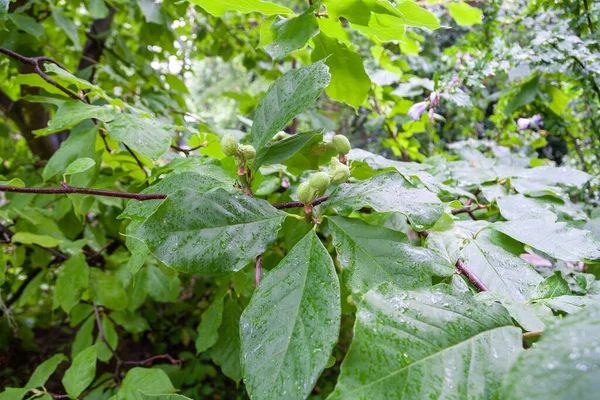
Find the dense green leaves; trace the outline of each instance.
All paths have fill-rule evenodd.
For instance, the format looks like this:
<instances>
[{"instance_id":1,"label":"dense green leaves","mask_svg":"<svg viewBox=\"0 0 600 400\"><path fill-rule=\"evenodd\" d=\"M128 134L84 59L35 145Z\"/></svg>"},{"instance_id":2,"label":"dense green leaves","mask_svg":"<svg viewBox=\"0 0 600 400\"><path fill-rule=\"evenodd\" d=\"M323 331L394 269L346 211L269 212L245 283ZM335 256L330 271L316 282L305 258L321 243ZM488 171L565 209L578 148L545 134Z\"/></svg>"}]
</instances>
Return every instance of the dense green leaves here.
<instances>
[{"instance_id":1,"label":"dense green leaves","mask_svg":"<svg viewBox=\"0 0 600 400\"><path fill-rule=\"evenodd\" d=\"M354 292L364 293L384 282L394 282L399 288L410 289L431 286L433 275L451 276L454 272L452 265L425 248L412 245L402 233L377 226L372 226L361 220L338 217L332 217L328 219L339 261L343 268L345 284Z\"/></svg>"},{"instance_id":2,"label":"dense green leaves","mask_svg":"<svg viewBox=\"0 0 600 400\"><path fill-rule=\"evenodd\" d=\"M192 2L199 5L212 15L219 16L223 16L228 11L232 11L244 13L256 12L267 15L275 15L279 14L284 15L293 15L293 11L292 11L286 7L267 1L257 0L189 0Z\"/></svg>"},{"instance_id":3,"label":"dense green leaves","mask_svg":"<svg viewBox=\"0 0 600 400\"><path fill-rule=\"evenodd\" d=\"M88 288L89 278L89 269L83 254L74 254L64 263L64 267L57 279L56 284L56 299L58 304L67 313L78 303L84 291Z\"/></svg>"},{"instance_id":4,"label":"dense green leaves","mask_svg":"<svg viewBox=\"0 0 600 400\"><path fill-rule=\"evenodd\" d=\"M480 24L482 23L483 14L481 10L466 3L461 2L455 3L451 2L446 5L450 14L457 24L461 26L468 26Z\"/></svg>"},{"instance_id":5,"label":"dense green leaves","mask_svg":"<svg viewBox=\"0 0 600 400\"><path fill-rule=\"evenodd\" d=\"M396 398L495 398L499 396L501 379L510 367L521 348L521 335L519 329L513 327L510 318L504 309L498 305L487 306L476 302L467 294L451 294L448 288L443 286L416 292L401 292L392 285L385 284L368 292L358 307L353 342L342 365L341 374L331 399Z\"/></svg>"},{"instance_id":6,"label":"dense green leaves","mask_svg":"<svg viewBox=\"0 0 600 400\"><path fill-rule=\"evenodd\" d=\"M506 377L502 394L502 398L511 399L553 399L594 398L599 388L598 376L600 371L598 360L599 351L596 333L600 324L600 307L596 304L588 306L578 313L568 316L549 327L544 333L539 342L535 344L533 348L520 355Z\"/></svg>"},{"instance_id":7,"label":"dense green leaves","mask_svg":"<svg viewBox=\"0 0 600 400\"><path fill-rule=\"evenodd\" d=\"M132 235L145 243L155 256L168 266L181 271L199 274L220 274L238 270L265 251L268 245L274 240L286 214L278 211L263 200L255 199L241 194L231 194L223 190L207 193L203 193L192 190L181 190L168 197L146 221Z\"/></svg>"},{"instance_id":8,"label":"dense green leaves","mask_svg":"<svg viewBox=\"0 0 600 400\"><path fill-rule=\"evenodd\" d=\"M288 122L303 111L317 99L323 89L329 84L330 76L327 65L322 61L308 66L290 71L284 75L269 87L268 91L261 99L255 112L254 120L249 139L258 152L268 143L275 134L286 126Z\"/></svg>"},{"instance_id":9,"label":"dense green leaves","mask_svg":"<svg viewBox=\"0 0 600 400\"><path fill-rule=\"evenodd\" d=\"M407 217L416 230L423 230L433 225L442 215L444 206L438 197L428 190L417 188L411 184L401 175L395 172L387 172L375 176L369 179L352 184L343 184L332 194L330 199L325 204L343 215L347 215L351 212L365 207L369 207L378 212L400 212Z\"/></svg>"},{"instance_id":10,"label":"dense green leaves","mask_svg":"<svg viewBox=\"0 0 600 400\"><path fill-rule=\"evenodd\" d=\"M242 359L244 382L251 397L255 399L289 398L302 399L308 396L327 362L338 335L340 320L340 290L332 259L312 229L261 282L241 318Z\"/></svg>"}]
</instances>

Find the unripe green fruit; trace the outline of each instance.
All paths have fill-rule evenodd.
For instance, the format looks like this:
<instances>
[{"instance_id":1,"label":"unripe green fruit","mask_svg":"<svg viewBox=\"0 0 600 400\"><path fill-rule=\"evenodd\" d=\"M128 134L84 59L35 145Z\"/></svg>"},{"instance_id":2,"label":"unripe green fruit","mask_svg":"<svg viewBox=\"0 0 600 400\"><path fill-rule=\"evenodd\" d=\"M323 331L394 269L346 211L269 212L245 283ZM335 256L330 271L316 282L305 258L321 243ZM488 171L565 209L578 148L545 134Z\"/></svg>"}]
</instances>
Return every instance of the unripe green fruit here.
<instances>
[{"instance_id":1,"label":"unripe green fruit","mask_svg":"<svg viewBox=\"0 0 600 400\"><path fill-rule=\"evenodd\" d=\"M311 204L315 197L314 195L314 191L311 187L309 183L310 182L303 182L298 186L297 193L298 198L301 203L306 204Z\"/></svg>"},{"instance_id":2,"label":"unripe green fruit","mask_svg":"<svg viewBox=\"0 0 600 400\"><path fill-rule=\"evenodd\" d=\"M351 146L350 142L346 136L342 135L335 135L332 140L330 145L335 151L341 154L347 154L351 151Z\"/></svg>"},{"instance_id":3,"label":"unripe green fruit","mask_svg":"<svg viewBox=\"0 0 600 400\"><path fill-rule=\"evenodd\" d=\"M254 147L250 145L239 145L238 150L238 151L242 158L246 161L253 160L256 156L256 151Z\"/></svg>"},{"instance_id":4,"label":"unripe green fruit","mask_svg":"<svg viewBox=\"0 0 600 400\"><path fill-rule=\"evenodd\" d=\"M220 142L221 144L221 148L223 152L226 156L233 156L237 153L239 144L237 140L234 136L230 134L227 134L222 137Z\"/></svg>"},{"instance_id":5,"label":"unripe green fruit","mask_svg":"<svg viewBox=\"0 0 600 400\"><path fill-rule=\"evenodd\" d=\"M317 172L310 177L309 184L318 194L322 194L326 190L330 183L330 178L328 174L324 172Z\"/></svg>"},{"instance_id":6,"label":"unripe green fruit","mask_svg":"<svg viewBox=\"0 0 600 400\"><path fill-rule=\"evenodd\" d=\"M329 176L330 176L330 180L332 184L338 184L343 183L347 181L350 175L350 170L348 166L340 162L336 157L332 157L330 165Z\"/></svg>"}]
</instances>

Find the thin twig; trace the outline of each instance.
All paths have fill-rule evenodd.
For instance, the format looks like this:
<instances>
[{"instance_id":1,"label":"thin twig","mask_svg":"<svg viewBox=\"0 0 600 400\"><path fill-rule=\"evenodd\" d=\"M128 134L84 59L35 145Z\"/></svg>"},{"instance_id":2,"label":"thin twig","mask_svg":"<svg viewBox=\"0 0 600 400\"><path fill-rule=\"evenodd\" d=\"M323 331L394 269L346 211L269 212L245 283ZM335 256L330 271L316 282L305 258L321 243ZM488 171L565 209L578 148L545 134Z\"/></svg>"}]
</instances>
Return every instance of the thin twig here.
<instances>
[{"instance_id":1,"label":"thin twig","mask_svg":"<svg viewBox=\"0 0 600 400\"><path fill-rule=\"evenodd\" d=\"M129 146L123 142L123 144L127 150L132 156L135 160L138 165L143 172L146 178L146 182L148 185L148 180L149 176L148 173L144 167L142 163L137 156Z\"/></svg>"},{"instance_id":2,"label":"thin twig","mask_svg":"<svg viewBox=\"0 0 600 400\"><path fill-rule=\"evenodd\" d=\"M458 270L461 274L464 274L479 291L487 291L489 290L485 284L467 267L461 259L457 259L456 266Z\"/></svg>"},{"instance_id":3,"label":"thin twig","mask_svg":"<svg viewBox=\"0 0 600 400\"><path fill-rule=\"evenodd\" d=\"M133 199L140 201L160 199L165 199L168 194L152 194L134 193L110 191L106 190L84 188L78 187L64 186L60 188L42 188L20 187L0 185L0 192L24 193L47 194L78 194L93 195Z\"/></svg>"},{"instance_id":4,"label":"thin twig","mask_svg":"<svg viewBox=\"0 0 600 400\"><path fill-rule=\"evenodd\" d=\"M93 306L95 314L96 322L99 333L101 339L108 348L115 358L117 364L122 364L123 362L117 353L115 349L111 346L106 337L102 326L102 323L98 306L94 303Z\"/></svg>"},{"instance_id":5,"label":"thin twig","mask_svg":"<svg viewBox=\"0 0 600 400\"><path fill-rule=\"evenodd\" d=\"M460 214L463 213L471 213L478 210L483 209L488 207L488 205L487 205L480 204L473 207L467 206L464 207L459 209L454 209L450 212L454 215Z\"/></svg>"},{"instance_id":6,"label":"thin twig","mask_svg":"<svg viewBox=\"0 0 600 400\"><path fill-rule=\"evenodd\" d=\"M543 330L540 330L536 331L532 331L523 333L522 337L524 338L522 339L531 339L540 337L544 332Z\"/></svg>"},{"instance_id":7,"label":"thin twig","mask_svg":"<svg viewBox=\"0 0 600 400\"><path fill-rule=\"evenodd\" d=\"M23 63L33 66L35 73L39 75L42 79L66 94L71 98L75 100L84 101L81 97L63 86L51 78L41 69L41 65L45 62L53 63L62 69L67 70L64 66L55 60L45 56L31 57L27 57L2 47L0 47L0 53Z\"/></svg>"},{"instance_id":8,"label":"thin twig","mask_svg":"<svg viewBox=\"0 0 600 400\"><path fill-rule=\"evenodd\" d=\"M255 288L259 285L261 277L261 273L262 257L260 254L256 259L256 263L255 282Z\"/></svg>"},{"instance_id":9,"label":"thin twig","mask_svg":"<svg viewBox=\"0 0 600 400\"><path fill-rule=\"evenodd\" d=\"M291 201L293 202L288 202L282 203L272 204L274 208L280 209L295 208L304 207L304 203L297 201ZM318 198L313 201L312 206L316 206L328 200L329 196L323 196Z\"/></svg>"},{"instance_id":10,"label":"thin twig","mask_svg":"<svg viewBox=\"0 0 600 400\"><path fill-rule=\"evenodd\" d=\"M178 365L179 368L183 367L182 366L183 360L173 358L171 355L167 354L161 354L163 355L158 355L151 357L150 358L138 361L124 361L123 364L128 365L144 365L160 359L164 359L168 360L171 364Z\"/></svg>"},{"instance_id":11,"label":"thin twig","mask_svg":"<svg viewBox=\"0 0 600 400\"><path fill-rule=\"evenodd\" d=\"M206 142L206 141L201 144L197 146L190 148L185 148L178 146L171 145L171 149L172 149L176 151L183 152L187 158L188 156L189 158L190 153L194 151L207 146L208 142Z\"/></svg>"}]
</instances>

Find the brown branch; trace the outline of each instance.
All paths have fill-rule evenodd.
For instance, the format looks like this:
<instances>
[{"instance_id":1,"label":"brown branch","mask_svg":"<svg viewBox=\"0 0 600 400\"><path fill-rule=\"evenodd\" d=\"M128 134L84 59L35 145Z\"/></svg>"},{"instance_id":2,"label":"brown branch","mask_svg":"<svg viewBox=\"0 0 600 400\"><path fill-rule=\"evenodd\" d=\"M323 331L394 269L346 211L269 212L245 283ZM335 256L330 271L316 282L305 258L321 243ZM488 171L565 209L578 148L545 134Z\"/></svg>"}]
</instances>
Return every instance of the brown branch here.
<instances>
[{"instance_id":1,"label":"brown branch","mask_svg":"<svg viewBox=\"0 0 600 400\"><path fill-rule=\"evenodd\" d=\"M526 332L522 334L523 339L531 339L540 337L545 332L542 330L537 330L539 331L534 331Z\"/></svg>"},{"instance_id":2,"label":"brown branch","mask_svg":"<svg viewBox=\"0 0 600 400\"><path fill-rule=\"evenodd\" d=\"M183 152L187 158L188 156L189 158L190 153L203 147L206 147L208 144L207 140L201 144L197 146L190 148L185 148L178 146L171 145L171 149L172 149L179 152Z\"/></svg>"},{"instance_id":3,"label":"brown branch","mask_svg":"<svg viewBox=\"0 0 600 400\"><path fill-rule=\"evenodd\" d=\"M123 142L123 144L127 150L132 156L135 160L138 165L143 172L146 178L146 182L148 185L148 180L149 176L148 173L144 167L142 163L137 156L129 146Z\"/></svg>"},{"instance_id":4,"label":"brown branch","mask_svg":"<svg viewBox=\"0 0 600 400\"><path fill-rule=\"evenodd\" d=\"M485 284L467 267L461 259L457 259L456 266L460 274L464 274L479 291L487 291L489 290Z\"/></svg>"},{"instance_id":5,"label":"brown branch","mask_svg":"<svg viewBox=\"0 0 600 400\"><path fill-rule=\"evenodd\" d=\"M149 363L151 363L156 360L164 359L168 360L171 364L176 365L180 368L182 367L183 360L173 358L171 355L167 354L161 354L163 355L158 355L151 357L150 358L138 361L124 361L123 364L128 365L135 365L140 366L145 365Z\"/></svg>"},{"instance_id":6,"label":"brown branch","mask_svg":"<svg viewBox=\"0 0 600 400\"><path fill-rule=\"evenodd\" d=\"M304 203L297 201L291 201L293 202L288 202L282 203L272 204L272 206L278 209L296 208L303 207L304 207ZM313 201L312 206L316 206L328 200L329 196L323 196L318 198Z\"/></svg>"},{"instance_id":7,"label":"brown branch","mask_svg":"<svg viewBox=\"0 0 600 400\"><path fill-rule=\"evenodd\" d=\"M160 199L164 199L167 198L167 194L146 194L138 193L118 192L105 190L84 188L78 187L64 186L60 188L38 188L24 187L6 186L0 185L0 192L24 193L47 194L77 194L94 195L120 198L133 199L140 201Z\"/></svg>"},{"instance_id":8,"label":"brown branch","mask_svg":"<svg viewBox=\"0 0 600 400\"><path fill-rule=\"evenodd\" d=\"M260 254L256 259L256 263L255 282L255 289L259 285L261 277L261 273L262 257Z\"/></svg>"},{"instance_id":9,"label":"brown branch","mask_svg":"<svg viewBox=\"0 0 600 400\"><path fill-rule=\"evenodd\" d=\"M66 94L72 99L77 100L84 101L81 97L58 83L51 78L41 69L41 65L45 62L50 62L66 70L64 66L58 62L46 56L30 57L26 57L17 53L2 47L0 47L0 53L19 61L24 64L28 64L32 66L35 73L39 75L42 79Z\"/></svg>"},{"instance_id":10,"label":"brown branch","mask_svg":"<svg viewBox=\"0 0 600 400\"><path fill-rule=\"evenodd\" d=\"M471 213L478 210L483 209L488 207L488 205L487 205L480 204L473 207L467 206L464 207L459 209L454 209L450 212L454 215L460 214L463 213Z\"/></svg>"}]
</instances>

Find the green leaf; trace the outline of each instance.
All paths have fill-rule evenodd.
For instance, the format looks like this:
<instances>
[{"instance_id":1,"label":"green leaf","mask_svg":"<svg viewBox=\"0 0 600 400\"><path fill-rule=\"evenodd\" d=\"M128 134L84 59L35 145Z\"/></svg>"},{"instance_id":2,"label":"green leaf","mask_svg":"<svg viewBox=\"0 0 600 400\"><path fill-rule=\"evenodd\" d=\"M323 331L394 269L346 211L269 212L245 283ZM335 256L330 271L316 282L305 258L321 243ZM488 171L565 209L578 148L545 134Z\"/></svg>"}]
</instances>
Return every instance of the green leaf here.
<instances>
[{"instance_id":1,"label":"green leaf","mask_svg":"<svg viewBox=\"0 0 600 400\"><path fill-rule=\"evenodd\" d=\"M79 158L69 164L69 165L63 174L65 176L79 173L87 170L95 166L96 162L90 158Z\"/></svg>"},{"instance_id":2,"label":"green leaf","mask_svg":"<svg viewBox=\"0 0 600 400\"><path fill-rule=\"evenodd\" d=\"M63 14L61 8L54 7L51 14L55 23L59 26L72 41L76 50L81 50L82 48L81 43L79 39L78 33L78 29L72 20Z\"/></svg>"},{"instance_id":3,"label":"green leaf","mask_svg":"<svg viewBox=\"0 0 600 400\"><path fill-rule=\"evenodd\" d=\"M322 61L302 68L289 71L271 85L264 96L260 100L254 116L254 120L249 139L258 152L267 144L276 133L285 127L287 123L316 101L323 89L329 84L330 76L328 67Z\"/></svg>"},{"instance_id":4,"label":"green leaf","mask_svg":"<svg viewBox=\"0 0 600 400\"><path fill-rule=\"evenodd\" d=\"M541 304L525 303L511 300L494 292L486 291L485 292L481 292L476 295L477 299L488 304L497 303L502 304L508 311L513 319L526 331L534 331L543 330L545 327L545 321L555 318L549 307Z\"/></svg>"},{"instance_id":5,"label":"green leaf","mask_svg":"<svg viewBox=\"0 0 600 400\"><path fill-rule=\"evenodd\" d=\"M62 143L60 148L52 156L44 168L42 175L45 182L64 172L71 163L80 157L94 158L95 140L97 130L96 126L92 129L86 130L72 131L66 141Z\"/></svg>"},{"instance_id":6,"label":"green leaf","mask_svg":"<svg viewBox=\"0 0 600 400\"><path fill-rule=\"evenodd\" d=\"M444 286L416 292L401 292L392 285L384 284L378 288L369 291L358 306L353 341L341 367L341 373L335 390L328 399L377 399L498 398L501 380L522 348L521 330L512 326L510 317L504 308L497 304L487 305L477 302L468 294L450 294L448 288Z\"/></svg>"},{"instance_id":7,"label":"green leaf","mask_svg":"<svg viewBox=\"0 0 600 400\"><path fill-rule=\"evenodd\" d=\"M223 373L228 377L238 383L242 378L242 372L240 352L240 317L242 313L242 308L238 302L233 296L229 295L225 299L221 325L218 331L218 340L211 349L210 355L215 364L219 365Z\"/></svg>"},{"instance_id":8,"label":"green leaf","mask_svg":"<svg viewBox=\"0 0 600 400\"><path fill-rule=\"evenodd\" d=\"M69 313L74 306L79 303L82 295L88 287L89 279L89 268L84 255L80 253L72 255L64 264L64 267L56 281L55 296L59 306L62 307L65 312Z\"/></svg>"},{"instance_id":9,"label":"green leaf","mask_svg":"<svg viewBox=\"0 0 600 400\"><path fill-rule=\"evenodd\" d=\"M592 176L584 172L568 167L563 167L541 166L542 167L531 168L519 170L518 174L514 174L515 177L525 179L525 180L548 185L559 184L572 187L580 187L590 180Z\"/></svg>"},{"instance_id":10,"label":"green leaf","mask_svg":"<svg viewBox=\"0 0 600 400\"><path fill-rule=\"evenodd\" d=\"M537 201L534 199L526 197L521 194L498 197L496 201L503 217L508 220L523 220L527 219L546 220L552 222L556 221L556 216L550 209L551 205L548 203Z\"/></svg>"},{"instance_id":11,"label":"green leaf","mask_svg":"<svg viewBox=\"0 0 600 400\"><path fill-rule=\"evenodd\" d=\"M96 367L97 347L94 345L80 352L73 360L72 364L66 371L62 379L62 383L69 397L74 398L78 397L93 381L96 373Z\"/></svg>"},{"instance_id":12,"label":"green leaf","mask_svg":"<svg viewBox=\"0 0 600 400\"><path fill-rule=\"evenodd\" d=\"M105 0L89 0L88 3L87 8L91 16L96 20L106 18L109 14L109 10L104 1Z\"/></svg>"},{"instance_id":13,"label":"green leaf","mask_svg":"<svg viewBox=\"0 0 600 400\"><path fill-rule=\"evenodd\" d=\"M46 33L42 25L37 22L36 19L28 15L20 13L9 13L8 17L15 25L18 29L22 30L31 35L39 39Z\"/></svg>"},{"instance_id":14,"label":"green leaf","mask_svg":"<svg viewBox=\"0 0 600 400\"><path fill-rule=\"evenodd\" d=\"M28 389L20 388L16 388L6 387L4 392L0 393L0 400L22 400L29 391ZM2 21L0 18L0 27L2 27ZM3 0L0 0L0 4L1 2Z\"/></svg>"},{"instance_id":15,"label":"green leaf","mask_svg":"<svg viewBox=\"0 0 600 400\"><path fill-rule=\"evenodd\" d=\"M586 296L578 296L565 295L557 297L537 300L536 301L537 303L545 305L558 312L567 313L574 313L579 312L582 308L595 303L600 303L600 298L597 296L588 295Z\"/></svg>"},{"instance_id":16,"label":"green leaf","mask_svg":"<svg viewBox=\"0 0 600 400\"><path fill-rule=\"evenodd\" d=\"M141 395L141 399L146 400L193 400L185 396L176 394L154 395L148 395L142 392Z\"/></svg>"},{"instance_id":17,"label":"green leaf","mask_svg":"<svg viewBox=\"0 0 600 400\"><path fill-rule=\"evenodd\" d=\"M461 2L459 3L447 3L446 6L451 16L456 22L460 26L470 26L475 25L482 24L483 13L481 9L473 7L466 3Z\"/></svg>"},{"instance_id":18,"label":"green leaf","mask_svg":"<svg viewBox=\"0 0 600 400\"><path fill-rule=\"evenodd\" d=\"M516 240L526 244L555 258L566 261L584 261L600 259L600 242L591 232L570 227L565 222L557 222L534 220L524 220L512 221L496 224L495 229L511 237Z\"/></svg>"},{"instance_id":19,"label":"green leaf","mask_svg":"<svg viewBox=\"0 0 600 400\"><path fill-rule=\"evenodd\" d=\"M537 286L532 296L533 299L540 299L553 298L557 297L571 294L568 283L565 281L560 272L557 271L552 275L548 277Z\"/></svg>"},{"instance_id":20,"label":"green leaf","mask_svg":"<svg viewBox=\"0 0 600 400\"><path fill-rule=\"evenodd\" d=\"M351 291L359 293L364 293L384 282L392 282L401 288L409 289L432 286L432 275L451 276L455 273L454 264L449 264L430 250L412 245L404 234L379 226L372 226L361 220L339 217L329 217L329 225L338 255L338 259L343 269L344 282Z\"/></svg>"},{"instance_id":21,"label":"green leaf","mask_svg":"<svg viewBox=\"0 0 600 400\"><path fill-rule=\"evenodd\" d=\"M97 92L105 98L107 98L104 92L99 87L94 85L88 81L84 79L79 78L75 76L69 72L56 65L52 63L46 63L44 66L46 72L51 73L53 79L64 86L73 85L77 87L77 90L89 90L92 92Z\"/></svg>"},{"instance_id":22,"label":"green leaf","mask_svg":"<svg viewBox=\"0 0 600 400\"><path fill-rule=\"evenodd\" d=\"M273 22L271 26L273 41L264 47L265 51L275 60L281 59L296 50L303 48L308 40L320 32L317 20L314 14L315 10L314 6L308 8L298 16L293 18L277 20Z\"/></svg>"},{"instance_id":23,"label":"green leaf","mask_svg":"<svg viewBox=\"0 0 600 400\"><path fill-rule=\"evenodd\" d=\"M112 321L111 321L106 315L102 317L101 323L105 338L113 349L117 349L119 338L118 334ZM97 352L97 358L101 361L105 362L109 362L113 355L112 351L108 347L104 342L99 333L96 340Z\"/></svg>"},{"instance_id":24,"label":"green leaf","mask_svg":"<svg viewBox=\"0 0 600 400\"><path fill-rule=\"evenodd\" d=\"M517 256L509 252L495 242L496 237L489 231L485 231L477 235L477 239L469 240L462 250L462 258L467 267L492 291L512 300L524 302L530 298L534 288L544 279L529 264Z\"/></svg>"},{"instance_id":25,"label":"green leaf","mask_svg":"<svg viewBox=\"0 0 600 400\"><path fill-rule=\"evenodd\" d=\"M339 284L331 257L312 229L260 283L243 314L240 323L242 342L242 361L244 382L251 399L273 399L282 398L303 399L308 396L328 361L338 337L341 313Z\"/></svg>"},{"instance_id":26,"label":"green leaf","mask_svg":"<svg viewBox=\"0 0 600 400\"><path fill-rule=\"evenodd\" d=\"M49 236L45 235L41 235L28 232L16 232L12 238L11 241L15 243L29 244L33 244L45 247L55 247L63 241L54 237Z\"/></svg>"},{"instance_id":27,"label":"green leaf","mask_svg":"<svg viewBox=\"0 0 600 400\"><path fill-rule=\"evenodd\" d=\"M198 354L207 350L216 344L219 338L218 331L221 325L222 321L224 305L224 296L217 296L208 308L203 312L201 321L197 329L197 338L195 342L196 352Z\"/></svg>"},{"instance_id":28,"label":"green leaf","mask_svg":"<svg viewBox=\"0 0 600 400\"><path fill-rule=\"evenodd\" d=\"M137 0L137 3L141 10L144 16L145 21L149 23L160 24L165 24L165 18L162 12L162 3L157 3L153 0Z\"/></svg>"},{"instance_id":29,"label":"green leaf","mask_svg":"<svg viewBox=\"0 0 600 400\"><path fill-rule=\"evenodd\" d=\"M110 314L111 318L119 325L121 326L127 331L131 333L140 333L150 329L148 322L143 317L136 313L129 311L115 311Z\"/></svg>"},{"instance_id":30,"label":"green leaf","mask_svg":"<svg viewBox=\"0 0 600 400\"><path fill-rule=\"evenodd\" d=\"M337 21L341 15L345 19L354 24L367 25L371 15L371 11L363 0L347 0L343 1L335 0L323 0L329 15L332 20Z\"/></svg>"},{"instance_id":31,"label":"green leaf","mask_svg":"<svg viewBox=\"0 0 600 400\"><path fill-rule=\"evenodd\" d=\"M218 188L215 192L203 193L193 190L182 190L170 195L132 236L144 242L156 257L168 266L179 271L203 275L222 274L238 270L264 252L275 239L286 214L274 208L266 201L250 197L243 194L232 194Z\"/></svg>"},{"instance_id":32,"label":"green leaf","mask_svg":"<svg viewBox=\"0 0 600 400\"><path fill-rule=\"evenodd\" d=\"M77 332L71 348L71 358L75 358L80 352L87 348L91 346L93 342L93 338L92 334L96 323L94 314L87 319Z\"/></svg>"},{"instance_id":33,"label":"green leaf","mask_svg":"<svg viewBox=\"0 0 600 400\"><path fill-rule=\"evenodd\" d=\"M356 109L361 105L366 98L371 86L371 81L364 69L362 59L360 55L348 49L345 45L340 43L335 39L329 37L323 33L321 33L313 39L315 47L311 55L312 62L325 59L325 63L329 68L331 79L326 89L326 93L332 98L339 101L347 103Z\"/></svg>"},{"instance_id":34,"label":"green leaf","mask_svg":"<svg viewBox=\"0 0 600 400\"><path fill-rule=\"evenodd\" d=\"M390 15L372 14L371 18L367 26L361 25L352 25L352 27L367 36L373 36L378 40L382 42L397 41L403 40L405 33L405 27L402 19Z\"/></svg>"},{"instance_id":35,"label":"green leaf","mask_svg":"<svg viewBox=\"0 0 600 400\"><path fill-rule=\"evenodd\" d=\"M292 157L314 138L320 136L322 137L322 129L296 134L279 141L267 143L258 153L252 165L253 169L256 170L263 165L271 165L280 163Z\"/></svg>"},{"instance_id":36,"label":"green leaf","mask_svg":"<svg viewBox=\"0 0 600 400\"><path fill-rule=\"evenodd\" d=\"M6 27L5 26L5 21L6 21L8 17L9 1L11 0L0 0L0 30L4 30L7 31ZM26 390L21 397L22 398L26 392ZM21 390L19 389L14 389L17 390Z\"/></svg>"},{"instance_id":37,"label":"green leaf","mask_svg":"<svg viewBox=\"0 0 600 400\"><path fill-rule=\"evenodd\" d=\"M181 289L181 282L176 271L174 271L163 266L162 268L152 265L147 265L145 280L147 290L150 296L157 302L172 302L176 301Z\"/></svg>"},{"instance_id":38,"label":"green leaf","mask_svg":"<svg viewBox=\"0 0 600 400\"><path fill-rule=\"evenodd\" d=\"M89 268L89 291L90 297L94 303L104 306L112 310L125 310L127 306L127 295L120 281L115 276L109 275L97 268Z\"/></svg>"},{"instance_id":39,"label":"green leaf","mask_svg":"<svg viewBox=\"0 0 600 400\"><path fill-rule=\"evenodd\" d=\"M137 367L128 371L123 381L120 389L115 396L110 399L117 400L143 400L145 394L153 395L168 394L175 392L175 388L171 382L167 374L162 369L150 369Z\"/></svg>"},{"instance_id":40,"label":"green leaf","mask_svg":"<svg viewBox=\"0 0 600 400\"><path fill-rule=\"evenodd\" d=\"M417 3L410 1L403 1L395 8L402 14L405 26L424 28L432 30L440 28L440 24L436 16L429 11L421 7Z\"/></svg>"},{"instance_id":41,"label":"green leaf","mask_svg":"<svg viewBox=\"0 0 600 400\"><path fill-rule=\"evenodd\" d=\"M49 378L55 371L59 364L68 359L64 354L57 354L42 363L38 366L36 368L25 386L26 389L32 389L44 386L46 382Z\"/></svg>"},{"instance_id":42,"label":"green leaf","mask_svg":"<svg viewBox=\"0 0 600 400\"><path fill-rule=\"evenodd\" d=\"M139 117L131 114L122 113L117 115L115 119L108 123L108 132L110 137L123 142L137 152L154 160L157 159L169 150L171 142L170 136L157 121Z\"/></svg>"},{"instance_id":43,"label":"green leaf","mask_svg":"<svg viewBox=\"0 0 600 400\"><path fill-rule=\"evenodd\" d=\"M244 14L253 12L257 12L266 15L294 15L294 12L288 8L271 2L258 0L189 0L189 1L202 7L209 13L217 17L223 17L227 11L239 12Z\"/></svg>"},{"instance_id":44,"label":"green leaf","mask_svg":"<svg viewBox=\"0 0 600 400\"><path fill-rule=\"evenodd\" d=\"M337 212L343 215L349 215L352 211L368 207L378 212L399 212L406 215L413 227L419 231L429 228L440 218L443 213L444 206L438 197L430 191L414 187L400 174L396 172L387 172L376 175L369 179L352 184L342 184L333 192L328 201L324 204L332 208Z\"/></svg>"},{"instance_id":45,"label":"green leaf","mask_svg":"<svg viewBox=\"0 0 600 400\"><path fill-rule=\"evenodd\" d=\"M71 100L62 102L54 116L48 123L48 127L34 132L38 136L43 136L69 129L83 121L93 118L104 122L108 122L114 119L117 114L115 109L110 106L100 106L90 105L80 101Z\"/></svg>"},{"instance_id":46,"label":"green leaf","mask_svg":"<svg viewBox=\"0 0 600 400\"><path fill-rule=\"evenodd\" d=\"M586 306L582 311L569 315L546 329L540 340L529 350L519 356L506 377L500 398L509 400L514 399L591 399L596 397L600 388L598 354L598 343L597 334L600 323L600 304Z\"/></svg>"}]
</instances>

